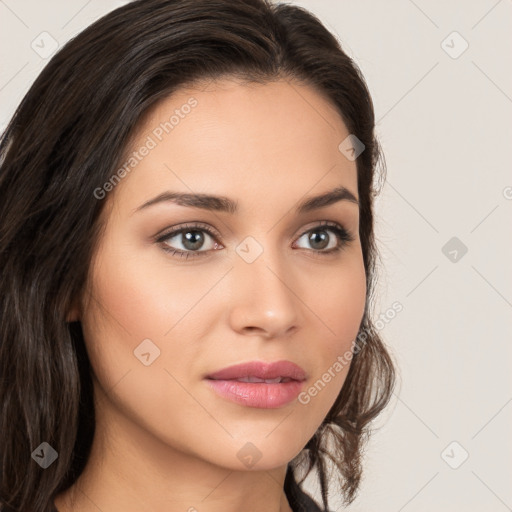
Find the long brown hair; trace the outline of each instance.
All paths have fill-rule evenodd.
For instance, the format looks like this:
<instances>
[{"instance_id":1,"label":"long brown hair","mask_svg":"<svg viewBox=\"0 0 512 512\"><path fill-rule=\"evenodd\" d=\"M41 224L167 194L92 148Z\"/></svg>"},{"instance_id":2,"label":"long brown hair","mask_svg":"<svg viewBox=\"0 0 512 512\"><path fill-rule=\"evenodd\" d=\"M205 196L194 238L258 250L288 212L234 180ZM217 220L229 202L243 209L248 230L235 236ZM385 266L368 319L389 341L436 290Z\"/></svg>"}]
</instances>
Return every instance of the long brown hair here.
<instances>
[{"instance_id":1,"label":"long brown hair","mask_svg":"<svg viewBox=\"0 0 512 512\"><path fill-rule=\"evenodd\" d=\"M86 465L94 433L91 371L79 322L66 323L66 312L84 287L92 254L101 229L98 219L105 202L95 198L94 192L112 177L140 120L156 102L194 81L224 77L238 77L263 83L284 78L308 84L336 107L346 126L366 147L357 159L361 243L367 278L366 306L351 365L343 389L322 424L301 453L307 461L307 474L316 466L325 509L327 506L328 478L327 465L331 461L337 470L345 503L353 501L361 479L361 447L367 435L369 424L389 402L395 379L393 362L370 318L377 254L374 237L373 198L385 171L376 169L383 156L374 132L374 112L371 97L360 70L331 33L310 12L293 5L273 4L268 0L137 0L113 11L89 26L53 56L22 100L0 141L0 405L0 504L3 511L49 512L54 498L74 483ZM30 456L43 440L56 449L59 457L44 471ZM289 464L285 490L297 465Z\"/></svg>"}]
</instances>

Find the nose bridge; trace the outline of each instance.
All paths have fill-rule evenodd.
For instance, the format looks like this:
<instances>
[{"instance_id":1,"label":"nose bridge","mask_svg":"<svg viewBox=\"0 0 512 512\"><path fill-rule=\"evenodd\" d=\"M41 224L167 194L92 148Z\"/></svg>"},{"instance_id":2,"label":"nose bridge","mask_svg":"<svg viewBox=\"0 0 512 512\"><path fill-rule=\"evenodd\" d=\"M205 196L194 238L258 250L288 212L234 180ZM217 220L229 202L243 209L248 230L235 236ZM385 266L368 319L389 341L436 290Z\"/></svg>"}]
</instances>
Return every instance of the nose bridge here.
<instances>
[{"instance_id":1,"label":"nose bridge","mask_svg":"<svg viewBox=\"0 0 512 512\"><path fill-rule=\"evenodd\" d=\"M257 238L249 235L237 246L232 277L232 304L230 317L234 328L238 330L248 329L252 330L265 331L269 337L281 335L297 325L299 301L292 290L291 281L291 267L286 265L285 256L279 247L271 246L272 235L268 234Z\"/></svg>"}]
</instances>

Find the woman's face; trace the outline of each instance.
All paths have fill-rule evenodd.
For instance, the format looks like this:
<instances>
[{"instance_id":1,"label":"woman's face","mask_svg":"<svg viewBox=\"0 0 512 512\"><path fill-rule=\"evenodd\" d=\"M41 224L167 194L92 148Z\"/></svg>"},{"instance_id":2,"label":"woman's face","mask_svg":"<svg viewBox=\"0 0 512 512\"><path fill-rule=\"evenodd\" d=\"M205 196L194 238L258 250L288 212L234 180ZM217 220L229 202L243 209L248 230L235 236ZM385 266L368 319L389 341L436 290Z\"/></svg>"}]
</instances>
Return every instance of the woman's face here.
<instances>
[{"instance_id":1,"label":"woman's face","mask_svg":"<svg viewBox=\"0 0 512 512\"><path fill-rule=\"evenodd\" d=\"M235 470L276 468L290 462L314 434L338 396L348 371L347 357L341 365L340 358L351 348L364 312L366 284L358 227L359 223L356 164L337 148L350 135L335 109L310 87L281 81L263 85L221 80L205 88L183 89L159 103L144 120L126 157L127 167L105 186L107 206L103 213L106 225L90 268L88 290L78 312L94 374L95 393L104 397L98 406L97 419L115 443L142 441L159 456L181 454ZM283 364L266 373L262 364L214 380L208 377L227 367L252 362L269 363L288 361L304 370L302 377ZM235 376L269 378L277 375L292 381L279 383L234 381ZM347 192L336 201L306 202L343 186ZM193 199L198 194L227 199ZM171 200L171 194L187 194L187 198Z\"/></svg>"}]
</instances>

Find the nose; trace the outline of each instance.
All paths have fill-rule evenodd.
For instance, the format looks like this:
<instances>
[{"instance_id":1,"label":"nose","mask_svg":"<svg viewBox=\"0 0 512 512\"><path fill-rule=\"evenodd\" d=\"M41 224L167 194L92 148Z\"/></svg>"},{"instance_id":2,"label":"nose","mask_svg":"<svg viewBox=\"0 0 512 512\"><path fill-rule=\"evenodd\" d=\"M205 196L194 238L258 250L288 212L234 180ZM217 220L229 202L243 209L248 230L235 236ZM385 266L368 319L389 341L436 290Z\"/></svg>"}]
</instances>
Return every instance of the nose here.
<instances>
[{"instance_id":1,"label":"nose","mask_svg":"<svg viewBox=\"0 0 512 512\"><path fill-rule=\"evenodd\" d=\"M270 256L270 251L266 250L254 261L249 263L241 257L235 256L234 268L230 274L230 300L229 321L232 329L241 334L260 336L267 338L273 338L286 337L299 328L300 316L300 307L302 303L293 290L293 269L285 266L282 256Z\"/></svg>"}]
</instances>

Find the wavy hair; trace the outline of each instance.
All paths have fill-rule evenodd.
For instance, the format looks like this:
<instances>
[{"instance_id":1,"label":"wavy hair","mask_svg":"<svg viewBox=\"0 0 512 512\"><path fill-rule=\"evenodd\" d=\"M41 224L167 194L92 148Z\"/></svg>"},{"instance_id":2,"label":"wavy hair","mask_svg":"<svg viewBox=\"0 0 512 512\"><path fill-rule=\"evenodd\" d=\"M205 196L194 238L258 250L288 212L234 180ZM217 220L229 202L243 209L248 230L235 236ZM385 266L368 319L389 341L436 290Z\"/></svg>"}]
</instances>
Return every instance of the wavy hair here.
<instances>
[{"instance_id":1,"label":"wavy hair","mask_svg":"<svg viewBox=\"0 0 512 512\"><path fill-rule=\"evenodd\" d=\"M369 315L374 287L377 251L374 238L373 199L386 170L376 171L383 154L374 132L374 107L362 73L334 37L315 16L301 7L262 0L137 0L106 14L64 45L49 61L19 105L0 140L0 441L0 502L2 511L48 512L55 497L73 484L84 469L91 448L95 424L91 370L79 321L66 323L66 315L76 297L83 293L92 255L101 230L99 218L105 202L95 199L94 190L103 185L114 173L140 121L154 104L181 88L205 80L234 77L261 83L284 79L310 85L336 108L349 131L366 146L357 161L361 245L367 278L366 306L352 360L343 388L320 427L295 460L289 463L285 491L296 471L298 458L307 462L306 475L316 468L325 510L328 505L328 463L334 463L345 503L354 501L362 474L362 446L369 432L369 424L390 401L395 379L394 364ZM30 456L43 440L58 450L58 459L44 472Z\"/></svg>"}]
</instances>

